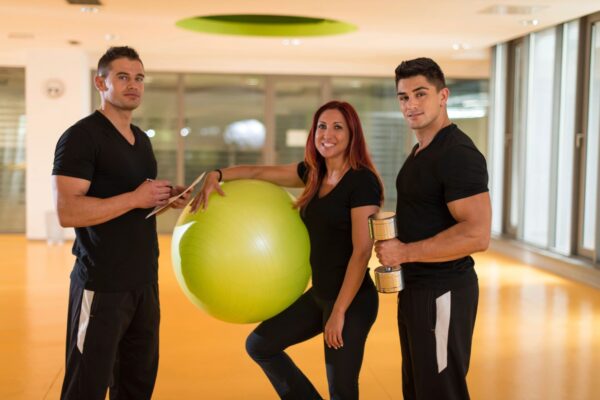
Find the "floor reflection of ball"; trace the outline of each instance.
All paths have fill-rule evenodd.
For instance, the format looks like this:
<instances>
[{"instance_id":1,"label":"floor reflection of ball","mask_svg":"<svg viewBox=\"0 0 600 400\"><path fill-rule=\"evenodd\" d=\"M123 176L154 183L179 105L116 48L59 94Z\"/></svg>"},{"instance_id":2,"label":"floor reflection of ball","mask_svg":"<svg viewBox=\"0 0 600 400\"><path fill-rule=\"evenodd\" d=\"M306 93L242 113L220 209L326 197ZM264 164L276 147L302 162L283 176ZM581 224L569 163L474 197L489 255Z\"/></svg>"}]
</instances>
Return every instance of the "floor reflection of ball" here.
<instances>
[{"instance_id":1,"label":"floor reflection of ball","mask_svg":"<svg viewBox=\"0 0 600 400\"><path fill-rule=\"evenodd\" d=\"M250 323L265 320L277 314L291 304L305 291L310 275L308 234L289 193L275 185L257 180L240 180L224 183L222 187L226 194L224 198L213 192L207 210L190 213L189 207L184 210L178 220L173 233L172 248L173 265L179 284L192 302L213 316L224 321L239 323Z\"/></svg>"}]
</instances>

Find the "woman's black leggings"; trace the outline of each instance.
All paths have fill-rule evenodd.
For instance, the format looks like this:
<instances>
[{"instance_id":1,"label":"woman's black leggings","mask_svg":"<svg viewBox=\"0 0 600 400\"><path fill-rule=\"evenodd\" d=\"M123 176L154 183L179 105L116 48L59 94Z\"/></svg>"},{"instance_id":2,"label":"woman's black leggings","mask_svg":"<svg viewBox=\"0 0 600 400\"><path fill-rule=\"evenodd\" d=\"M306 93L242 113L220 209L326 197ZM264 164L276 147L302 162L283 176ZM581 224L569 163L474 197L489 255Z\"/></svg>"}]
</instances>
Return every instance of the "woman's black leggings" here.
<instances>
[{"instance_id":1,"label":"woman's black leggings","mask_svg":"<svg viewBox=\"0 0 600 400\"><path fill-rule=\"evenodd\" d=\"M333 308L334 300L326 301L319 299L311 288L289 307L278 315L261 323L247 338L246 349L251 358L259 364L282 399L294 399L309 400L322 398L309 380L297 367L284 351L287 347L307 340L323 332L324 327ZM324 343L326 368L331 400L359 399L358 380L367 336L376 318L378 307L378 295L370 278L368 284L364 284L357 294L346 312L344 326L342 334L344 346L339 349L328 348Z\"/></svg>"}]
</instances>

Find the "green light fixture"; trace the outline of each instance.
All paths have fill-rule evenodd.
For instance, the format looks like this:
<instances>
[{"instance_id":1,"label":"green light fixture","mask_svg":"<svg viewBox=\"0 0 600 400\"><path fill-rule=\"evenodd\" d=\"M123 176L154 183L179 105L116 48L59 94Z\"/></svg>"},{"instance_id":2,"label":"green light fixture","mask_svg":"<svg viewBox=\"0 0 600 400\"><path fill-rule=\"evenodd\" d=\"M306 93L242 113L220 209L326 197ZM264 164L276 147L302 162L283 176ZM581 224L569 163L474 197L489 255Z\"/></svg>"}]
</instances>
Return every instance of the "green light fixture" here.
<instances>
[{"instance_id":1,"label":"green light fixture","mask_svg":"<svg viewBox=\"0 0 600 400\"><path fill-rule=\"evenodd\" d=\"M283 37L301 37L334 35L352 32L357 30L357 26L347 23L328 19L296 16L270 15L236 14L238 15L217 15L189 18L178 21L176 26L193 31L220 34L254 36Z\"/></svg>"}]
</instances>

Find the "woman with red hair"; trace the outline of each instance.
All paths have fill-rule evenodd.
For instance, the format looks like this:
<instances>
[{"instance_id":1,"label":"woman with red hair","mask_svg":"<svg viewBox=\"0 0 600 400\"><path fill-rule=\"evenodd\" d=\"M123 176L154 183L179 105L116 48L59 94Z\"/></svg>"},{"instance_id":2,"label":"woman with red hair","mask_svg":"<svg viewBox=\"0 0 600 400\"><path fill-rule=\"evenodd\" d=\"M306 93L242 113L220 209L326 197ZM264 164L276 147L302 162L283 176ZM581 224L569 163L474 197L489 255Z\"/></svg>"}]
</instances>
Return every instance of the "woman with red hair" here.
<instances>
[{"instance_id":1,"label":"woman with red hair","mask_svg":"<svg viewBox=\"0 0 600 400\"><path fill-rule=\"evenodd\" d=\"M205 208L211 192L215 191L224 196L218 182L240 179L256 179L268 181L286 187L305 187L296 203L309 234L311 249L312 287L287 309L260 324L249 336L246 343L247 352L262 368L282 399L322 399L309 380L296 366L284 351L288 347L323 333L327 374L331 399L358 399L358 380L367 336L376 318L378 307L378 295L367 269L373 244L369 235L368 216L378 211L383 199L383 186L368 153L360 120L354 108L346 102L332 101L320 107L314 115L305 150L304 162L274 166L235 166L209 172L200 191L192 203L192 209Z\"/></svg>"}]
</instances>

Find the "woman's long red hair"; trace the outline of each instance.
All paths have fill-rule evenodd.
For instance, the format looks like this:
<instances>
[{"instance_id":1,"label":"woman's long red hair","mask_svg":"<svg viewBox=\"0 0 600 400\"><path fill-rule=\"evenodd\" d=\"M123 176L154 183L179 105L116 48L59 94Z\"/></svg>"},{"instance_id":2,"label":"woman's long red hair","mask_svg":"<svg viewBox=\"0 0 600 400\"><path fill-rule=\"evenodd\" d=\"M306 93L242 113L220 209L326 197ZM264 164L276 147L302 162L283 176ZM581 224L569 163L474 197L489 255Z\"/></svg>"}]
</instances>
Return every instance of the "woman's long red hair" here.
<instances>
[{"instance_id":1,"label":"woman's long red hair","mask_svg":"<svg viewBox=\"0 0 600 400\"><path fill-rule=\"evenodd\" d=\"M383 203L383 184L367 150L366 143L361 123L358 115L353 106L346 102L338 101L330 101L322 106L315 112L305 148L305 157L304 161L307 167L307 180L304 190L294 205L301 209L307 205L313 197L317 194L326 171L325 160L318 151L315 144L315 138L318 122L321 115L324 111L334 109L339 111L343 116L346 122L349 133L349 144L346 150L345 156L351 169L356 170L365 168L373 172L377 178L381 188L381 203Z\"/></svg>"}]
</instances>

